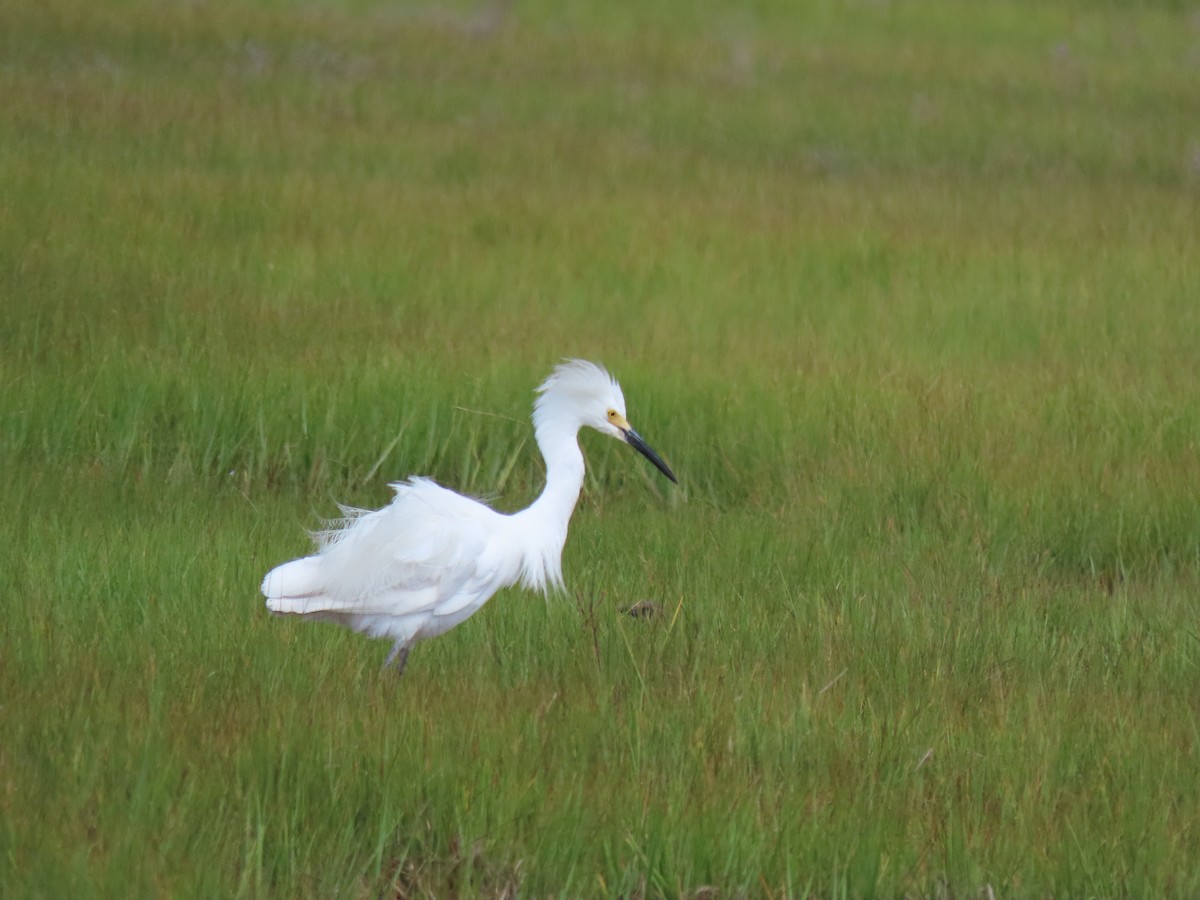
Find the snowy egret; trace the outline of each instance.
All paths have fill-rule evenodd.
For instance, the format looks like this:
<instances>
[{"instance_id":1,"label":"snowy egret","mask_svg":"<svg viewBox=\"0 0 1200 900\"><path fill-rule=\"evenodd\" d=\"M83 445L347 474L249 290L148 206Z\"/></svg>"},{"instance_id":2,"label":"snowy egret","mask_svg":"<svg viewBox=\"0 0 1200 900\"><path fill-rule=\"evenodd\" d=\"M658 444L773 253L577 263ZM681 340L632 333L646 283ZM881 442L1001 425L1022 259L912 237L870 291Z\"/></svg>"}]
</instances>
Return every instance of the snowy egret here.
<instances>
[{"instance_id":1,"label":"snowy egret","mask_svg":"<svg viewBox=\"0 0 1200 900\"><path fill-rule=\"evenodd\" d=\"M546 465L546 487L530 507L507 515L419 476L391 486L396 493L390 505L376 511L346 509L338 528L317 535L318 553L277 566L266 575L261 588L271 613L333 622L370 635L395 641L383 667L393 664L402 674L412 644L444 633L476 613L499 589L517 584L545 593L551 588L563 588L561 558L570 519L584 480L584 460L576 437L583 425L628 442L674 483L675 474L628 423L622 389L604 368L584 360L565 360L538 389L533 415L535 438Z\"/></svg>"}]
</instances>

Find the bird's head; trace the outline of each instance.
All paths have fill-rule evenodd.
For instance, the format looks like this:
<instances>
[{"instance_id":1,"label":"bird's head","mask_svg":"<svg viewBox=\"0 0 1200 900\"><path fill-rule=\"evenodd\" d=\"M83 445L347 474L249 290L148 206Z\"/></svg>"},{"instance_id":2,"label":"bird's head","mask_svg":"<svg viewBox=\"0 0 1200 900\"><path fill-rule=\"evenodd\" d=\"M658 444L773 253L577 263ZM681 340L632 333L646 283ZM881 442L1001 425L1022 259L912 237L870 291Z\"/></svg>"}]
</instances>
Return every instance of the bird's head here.
<instances>
[{"instance_id":1,"label":"bird's head","mask_svg":"<svg viewBox=\"0 0 1200 900\"><path fill-rule=\"evenodd\" d=\"M539 389L534 414L535 429L539 431L559 426L577 429L586 426L628 443L648 459L674 483L677 479L665 462L648 446L627 420L625 401L619 384L602 366L583 360L568 359L558 365Z\"/></svg>"}]
</instances>

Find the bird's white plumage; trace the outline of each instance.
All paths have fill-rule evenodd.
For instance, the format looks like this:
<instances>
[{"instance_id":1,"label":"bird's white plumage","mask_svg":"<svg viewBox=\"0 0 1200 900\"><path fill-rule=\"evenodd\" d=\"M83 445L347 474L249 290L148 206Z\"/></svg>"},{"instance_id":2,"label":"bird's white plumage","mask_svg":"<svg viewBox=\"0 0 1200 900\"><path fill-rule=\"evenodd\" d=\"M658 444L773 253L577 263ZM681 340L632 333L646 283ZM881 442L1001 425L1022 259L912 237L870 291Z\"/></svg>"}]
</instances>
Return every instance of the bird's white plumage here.
<instances>
[{"instance_id":1,"label":"bird's white plumage","mask_svg":"<svg viewBox=\"0 0 1200 900\"><path fill-rule=\"evenodd\" d=\"M557 367L539 389L534 414L535 435L547 467L546 489L528 509L506 515L421 477L394 484L394 501L379 511L348 510L340 526L317 535L318 553L278 566L265 576L262 587L269 611L334 622L375 637L389 637L404 651L412 642L440 635L472 615L500 589L518 583L542 591L562 586L561 556L570 517L582 485L584 469L576 433L584 425L630 441L671 478L670 470L642 443L625 419L625 403L620 387L602 367L584 361L570 359Z\"/></svg>"},{"instance_id":2,"label":"bird's white plumage","mask_svg":"<svg viewBox=\"0 0 1200 900\"><path fill-rule=\"evenodd\" d=\"M270 610L277 613L292 613L335 622L375 636L407 641L438 635L480 607L495 591L514 582L519 569L508 548L502 516L482 504L441 487L425 478L392 485L397 495L389 506L374 512L352 511L341 531L328 535L321 553L285 564L269 572L262 586Z\"/></svg>"}]
</instances>

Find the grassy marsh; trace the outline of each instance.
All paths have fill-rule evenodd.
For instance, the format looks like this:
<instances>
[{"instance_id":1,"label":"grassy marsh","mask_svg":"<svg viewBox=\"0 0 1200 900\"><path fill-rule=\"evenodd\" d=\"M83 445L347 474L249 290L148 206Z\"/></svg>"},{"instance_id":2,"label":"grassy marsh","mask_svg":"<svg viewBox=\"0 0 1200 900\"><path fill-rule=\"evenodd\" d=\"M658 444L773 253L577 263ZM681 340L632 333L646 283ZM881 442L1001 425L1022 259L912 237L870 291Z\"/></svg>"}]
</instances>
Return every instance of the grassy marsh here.
<instances>
[{"instance_id":1,"label":"grassy marsh","mask_svg":"<svg viewBox=\"0 0 1200 900\"><path fill-rule=\"evenodd\" d=\"M1178 4L804 4L496 7L322 3L87 4L56 0L0 11L0 480L9 510L0 523L0 892L7 896L693 896L709 885L725 896L1194 896L1200 889L1200 626L1200 353L1199 28ZM342 503L380 505L389 480L420 472L516 509L541 487L528 419L532 388L564 354L604 360L623 381L631 419L682 476L676 491L621 448L585 435L589 474L565 556L570 598L502 594L463 627L417 648L402 683L377 677L386 648L329 627L268 620L255 591L264 570L307 549L305 533ZM635 621L619 610L646 598L664 612Z\"/></svg>"}]
</instances>

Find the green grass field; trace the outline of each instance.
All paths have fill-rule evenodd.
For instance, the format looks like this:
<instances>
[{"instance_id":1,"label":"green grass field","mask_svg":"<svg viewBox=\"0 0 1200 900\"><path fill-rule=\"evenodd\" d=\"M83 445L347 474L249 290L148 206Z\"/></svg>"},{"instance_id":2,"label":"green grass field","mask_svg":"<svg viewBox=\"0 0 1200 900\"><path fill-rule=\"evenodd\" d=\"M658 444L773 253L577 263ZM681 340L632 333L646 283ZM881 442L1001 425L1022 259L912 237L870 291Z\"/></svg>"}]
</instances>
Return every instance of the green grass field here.
<instances>
[{"instance_id":1,"label":"green grass field","mask_svg":"<svg viewBox=\"0 0 1200 900\"><path fill-rule=\"evenodd\" d=\"M1200 891L1200 21L1190 4L878 2L452 5L47 0L0 9L0 687L0 893L4 897L1196 897ZM534 386L563 355L603 360L623 382L632 421L681 475L676 489L615 441L584 435L589 472L566 551L567 598L503 592L464 626L417 648L401 681L378 674L388 646L329 626L269 618L256 592L267 568L298 555L336 504L382 505L389 481L419 472L513 510L535 497L543 476L528 420ZM642 599L662 609L648 620L620 613Z\"/></svg>"}]
</instances>

